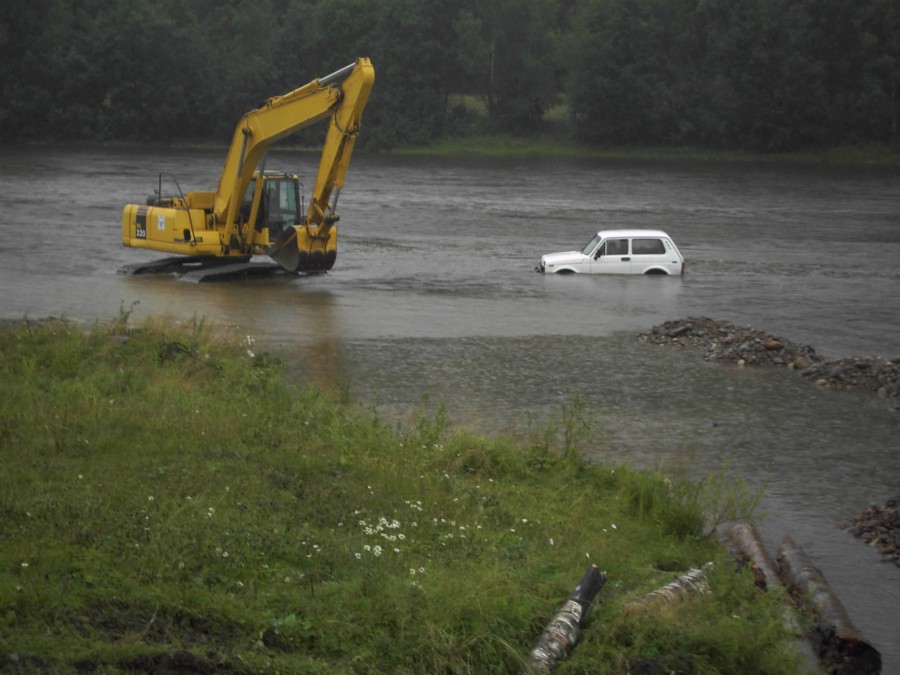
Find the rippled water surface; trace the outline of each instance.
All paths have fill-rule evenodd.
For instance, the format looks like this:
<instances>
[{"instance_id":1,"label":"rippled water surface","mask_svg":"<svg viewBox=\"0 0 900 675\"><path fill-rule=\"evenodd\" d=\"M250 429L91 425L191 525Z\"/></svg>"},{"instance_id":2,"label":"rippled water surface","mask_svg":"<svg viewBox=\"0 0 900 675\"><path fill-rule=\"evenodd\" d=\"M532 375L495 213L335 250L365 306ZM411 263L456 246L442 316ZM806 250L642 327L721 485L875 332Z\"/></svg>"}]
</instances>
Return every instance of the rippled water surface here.
<instances>
[{"instance_id":1,"label":"rippled water surface","mask_svg":"<svg viewBox=\"0 0 900 675\"><path fill-rule=\"evenodd\" d=\"M886 673L900 673L900 572L835 524L900 491L900 430L897 413L877 399L820 390L787 371L746 369L702 363L692 354L639 342L636 334L666 320L703 315L744 323L814 347L824 356L877 355L900 358L900 172L881 169L835 169L769 165L622 161L473 160L355 157L340 201L342 218L338 262L327 276L192 285L172 277L133 277L117 273L123 265L160 256L121 247L120 218L123 204L143 200L155 187L159 171L175 174L184 190L215 186L225 152L8 148L0 149L1 319L61 315L90 323L132 308L136 317L164 313L179 318L199 317L236 327L286 354L296 378L348 389L357 400L376 403L386 414L404 415L424 400L445 406L454 420L483 430L524 430L532 420L546 420L578 394L595 422L594 458L693 475L723 470L765 490L761 531L773 555L782 536L790 534L820 567L858 627L883 654ZM597 229L620 226L661 228L671 233L688 261L684 278L543 276L532 272L541 253L580 248ZM314 172L316 156L274 152L267 168Z\"/></svg>"}]
</instances>

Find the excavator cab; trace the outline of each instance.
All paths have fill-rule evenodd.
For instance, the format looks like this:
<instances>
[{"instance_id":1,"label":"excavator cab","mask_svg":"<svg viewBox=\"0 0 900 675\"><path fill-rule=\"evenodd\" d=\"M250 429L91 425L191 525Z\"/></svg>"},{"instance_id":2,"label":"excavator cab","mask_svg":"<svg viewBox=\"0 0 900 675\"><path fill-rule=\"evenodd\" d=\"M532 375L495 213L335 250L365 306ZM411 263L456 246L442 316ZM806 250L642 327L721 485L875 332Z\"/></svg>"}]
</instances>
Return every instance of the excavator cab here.
<instances>
[{"instance_id":1,"label":"excavator cab","mask_svg":"<svg viewBox=\"0 0 900 675\"><path fill-rule=\"evenodd\" d=\"M266 174L258 174L252 179L242 202L241 215L245 222L252 220L254 230L259 233L268 228L268 240L273 243L281 240L289 229L301 222L303 205L300 182L297 176L290 174ZM253 204L258 184L261 190L255 215L253 217Z\"/></svg>"},{"instance_id":2,"label":"excavator cab","mask_svg":"<svg viewBox=\"0 0 900 675\"><path fill-rule=\"evenodd\" d=\"M276 177L266 176L262 200L264 224L261 226L269 228L269 238L270 242L280 241L288 229L301 222L301 201L299 191L299 182L296 176L289 176L285 175Z\"/></svg>"}]
</instances>

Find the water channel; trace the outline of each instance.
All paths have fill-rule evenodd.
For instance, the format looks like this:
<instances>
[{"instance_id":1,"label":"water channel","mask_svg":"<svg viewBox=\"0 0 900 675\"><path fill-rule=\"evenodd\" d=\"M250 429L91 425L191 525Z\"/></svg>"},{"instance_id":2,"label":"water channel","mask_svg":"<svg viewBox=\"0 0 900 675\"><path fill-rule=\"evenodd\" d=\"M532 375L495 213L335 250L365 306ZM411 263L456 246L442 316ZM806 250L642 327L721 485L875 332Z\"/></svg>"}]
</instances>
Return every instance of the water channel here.
<instances>
[{"instance_id":1,"label":"water channel","mask_svg":"<svg viewBox=\"0 0 900 675\"><path fill-rule=\"evenodd\" d=\"M643 344L635 336L663 321L691 316L722 318L814 346L822 356L900 356L900 173L895 169L613 160L450 159L355 156L342 197L338 264L327 276L193 284L170 277L120 275L123 265L161 256L120 246L122 205L142 201L156 186L158 172L174 173L183 189L209 189L216 184L225 151L8 147L0 150L0 285L0 318L63 316L85 323L113 318L124 308L140 317L163 314L178 319L202 318L252 335L258 344L285 353L297 379L347 389L355 400L376 404L386 415L406 415L423 401L444 406L452 420L483 431L524 430L530 422L547 419L578 394L595 422L594 458L690 475L726 470L765 490L759 528L772 554L783 535L790 534L814 561L846 607L855 626L882 652L885 673L900 673L900 572L835 524L900 491L900 416L882 400L816 388L787 370L746 369L710 364L677 349ZM688 262L684 278L543 276L532 271L541 253L581 247L597 229L620 226L661 228L671 233ZM312 182L316 155L279 151L269 156L269 168L297 170Z\"/></svg>"}]
</instances>

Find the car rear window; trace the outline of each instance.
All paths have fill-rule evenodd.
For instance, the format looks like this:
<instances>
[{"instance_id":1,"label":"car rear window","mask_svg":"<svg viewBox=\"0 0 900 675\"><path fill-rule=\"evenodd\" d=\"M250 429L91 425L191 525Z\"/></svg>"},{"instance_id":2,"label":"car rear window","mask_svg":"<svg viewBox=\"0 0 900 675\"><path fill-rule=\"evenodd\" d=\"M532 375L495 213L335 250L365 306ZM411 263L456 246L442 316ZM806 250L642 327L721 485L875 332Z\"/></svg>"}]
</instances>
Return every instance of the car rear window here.
<instances>
[{"instance_id":1,"label":"car rear window","mask_svg":"<svg viewBox=\"0 0 900 675\"><path fill-rule=\"evenodd\" d=\"M654 238L637 238L632 240L632 254L637 255L666 254L666 249L662 240Z\"/></svg>"}]
</instances>

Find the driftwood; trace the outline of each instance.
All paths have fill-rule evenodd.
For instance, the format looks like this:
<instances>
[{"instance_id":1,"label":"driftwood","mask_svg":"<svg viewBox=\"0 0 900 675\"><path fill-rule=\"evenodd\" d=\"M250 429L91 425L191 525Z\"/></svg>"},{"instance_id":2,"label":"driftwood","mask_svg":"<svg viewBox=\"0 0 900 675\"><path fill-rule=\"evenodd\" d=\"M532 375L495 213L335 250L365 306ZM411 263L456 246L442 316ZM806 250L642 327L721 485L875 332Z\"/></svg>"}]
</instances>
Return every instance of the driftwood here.
<instances>
[{"instance_id":1,"label":"driftwood","mask_svg":"<svg viewBox=\"0 0 900 675\"><path fill-rule=\"evenodd\" d=\"M661 604L669 604L677 600L681 600L693 595L708 592L709 588L706 572L714 563L710 562L699 568L692 569L669 583L629 603L623 611L627 615L642 611Z\"/></svg>"},{"instance_id":2,"label":"driftwood","mask_svg":"<svg viewBox=\"0 0 900 675\"><path fill-rule=\"evenodd\" d=\"M806 555L793 541L790 536L786 536L779 549L778 558L782 579L795 600L812 615L811 637L823 662L831 673L842 675L858 674L862 675L877 674L881 672L881 657L879 652L867 642L852 625L845 609L830 589L822 576Z\"/></svg>"},{"instance_id":3,"label":"driftwood","mask_svg":"<svg viewBox=\"0 0 900 675\"><path fill-rule=\"evenodd\" d=\"M717 529L718 536L728 552L742 567L749 566L758 587L767 591L781 588L782 584L775 567L763 544L755 527L751 524L744 521L738 521L721 525ZM803 631L796 618L794 609L786 604L782 618L782 624L789 633L795 637L790 646L799 656L810 672L821 673L818 656L809 641L803 637Z\"/></svg>"},{"instance_id":4,"label":"driftwood","mask_svg":"<svg viewBox=\"0 0 900 675\"><path fill-rule=\"evenodd\" d=\"M549 673L558 661L565 659L577 643L581 629L581 625L594 598L607 580L607 575L594 565L587 570L573 592L545 628L528 658L527 674Z\"/></svg>"},{"instance_id":5,"label":"driftwood","mask_svg":"<svg viewBox=\"0 0 900 675\"><path fill-rule=\"evenodd\" d=\"M756 529L750 524L744 521L720 525L717 529L718 536L728 552L735 558L739 565L749 567L753 575L757 586L763 589L772 589L780 587L781 583L774 564L762 544Z\"/></svg>"}]
</instances>

